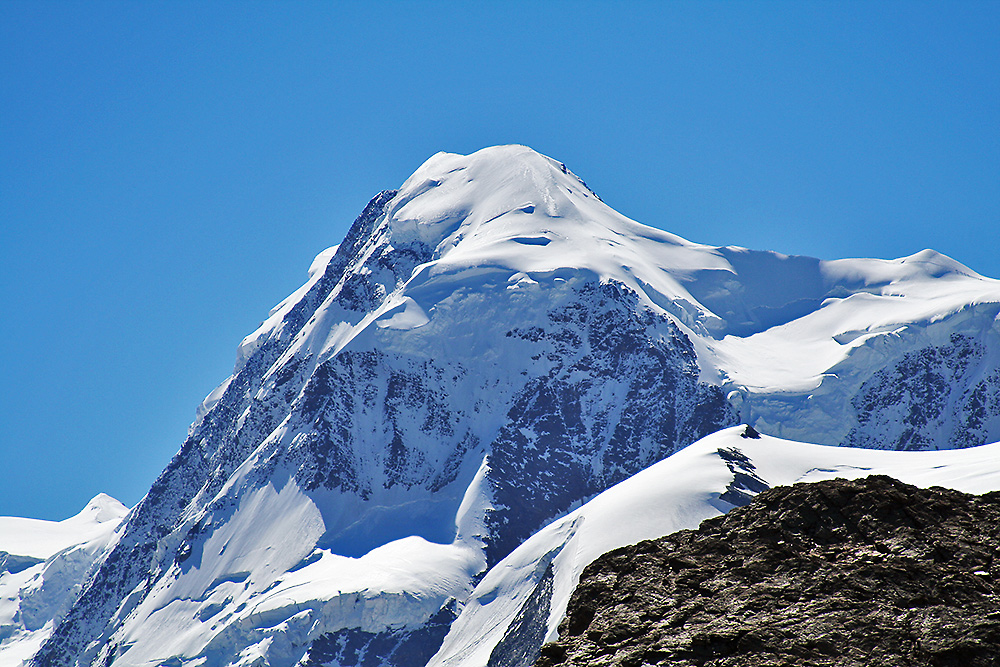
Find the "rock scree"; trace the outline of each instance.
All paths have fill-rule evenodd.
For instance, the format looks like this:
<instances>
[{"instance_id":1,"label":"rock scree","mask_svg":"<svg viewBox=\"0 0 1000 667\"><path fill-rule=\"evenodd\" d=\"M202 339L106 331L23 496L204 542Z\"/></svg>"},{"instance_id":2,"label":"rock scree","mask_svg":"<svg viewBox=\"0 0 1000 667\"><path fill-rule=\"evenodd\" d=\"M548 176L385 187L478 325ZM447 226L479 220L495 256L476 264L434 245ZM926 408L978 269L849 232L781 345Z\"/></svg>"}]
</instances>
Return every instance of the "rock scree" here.
<instances>
[{"instance_id":1,"label":"rock scree","mask_svg":"<svg viewBox=\"0 0 1000 667\"><path fill-rule=\"evenodd\" d=\"M702 523L700 527L608 552L585 569L559 629L560 640L543 646L538 667L663 665L708 667L825 666L1000 666L1000 491L977 496L937 487L921 489L881 475L856 480L838 479L773 488L760 494L750 504Z\"/></svg>"}]
</instances>

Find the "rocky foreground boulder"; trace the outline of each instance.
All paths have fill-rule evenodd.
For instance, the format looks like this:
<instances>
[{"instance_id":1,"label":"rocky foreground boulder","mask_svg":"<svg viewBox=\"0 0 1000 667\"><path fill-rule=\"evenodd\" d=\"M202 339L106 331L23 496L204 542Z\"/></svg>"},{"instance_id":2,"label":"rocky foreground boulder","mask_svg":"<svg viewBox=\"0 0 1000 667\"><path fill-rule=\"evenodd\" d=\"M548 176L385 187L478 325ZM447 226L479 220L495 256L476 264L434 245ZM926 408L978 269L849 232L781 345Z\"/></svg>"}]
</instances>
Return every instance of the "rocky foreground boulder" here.
<instances>
[{"instance_id":1,"label":"rocky foreground boulder","mask_svg":"<svg viewBox=\"0 0 1000 667\"><path fill-rule=\"evenodd\" d=\"M748 505L702 523L698 530L688 530L609 552L585 568L560 628L560 641L544 646L537 667L666 665L707 667L824 666L983 666L1000 664L1000 491L976 496L937 487L921 489L881 475L859 480L833 480L775 488L760 494Z\"/></svg>"}]
</instances>

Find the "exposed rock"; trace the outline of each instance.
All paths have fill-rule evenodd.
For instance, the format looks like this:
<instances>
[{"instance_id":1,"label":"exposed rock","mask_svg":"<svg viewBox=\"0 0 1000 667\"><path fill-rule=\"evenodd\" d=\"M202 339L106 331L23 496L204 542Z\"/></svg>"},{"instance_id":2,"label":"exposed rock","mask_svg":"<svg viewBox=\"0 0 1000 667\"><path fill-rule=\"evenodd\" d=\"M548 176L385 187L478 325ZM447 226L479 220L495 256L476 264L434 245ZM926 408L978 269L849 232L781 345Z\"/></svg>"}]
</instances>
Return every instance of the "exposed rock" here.
<instances>
[{"instance_id":1,"label":"exposed rock","mask_svg":"<svg viewBox=\"0 0 1000 667\"><path fill-rule=\"evenodd\" d=\"M360 665L367 667L390 664L400 667L422 667L437 649L455 617L455 603L453 601L433 616L422 628L392 630L375 633L365 632L356 628L348 628L335 633L328 633L321 636L312 643L307 655L302 662L302 667L320 667L326 665Z\"/></svg>"},{"instance_id":2,"label":"exposed rock","mask_svg":"<svg viewBox=\"0 0 1000 667\"><path fill-rule=\"evenodd\" d=\"M1000 650L1000 519L1000 491L978 497L940 488L920 489L881 475L861 480L834 480L776 488L763 492L748 505L702 523L701 527L613 551L596 560L584 571L559 630L561 640L543 647L538 667L667 665L709 667L865 665L996 666Z\"/></svg>"},{"instance_id":3,"label":"exposed rock","mask_svg":"<svg viewBox=\"0 0 1000 667\"><path fill-rule=\"evenodd\" d=\"M859 423L848 435L843 445L908 450L969 447L991 440L989 421L1000 411L1000 372L986 345L966 335L952 333L947 343L907 353L899 360L875 372L862 386L851 402Z\"/></svg>"},{"instance_id":4,"label":"exposed rock","mask_svg":"<svg viewBox=\"0 0 1000 667\"><path fill-rule=\"evenodd\" d=\"M530 667L537 659L544 639L553 589L554 574L551 562L546 568L541 579L526 600L501 640L492 651L487 667Z\"/></svg>"}]
</instances>

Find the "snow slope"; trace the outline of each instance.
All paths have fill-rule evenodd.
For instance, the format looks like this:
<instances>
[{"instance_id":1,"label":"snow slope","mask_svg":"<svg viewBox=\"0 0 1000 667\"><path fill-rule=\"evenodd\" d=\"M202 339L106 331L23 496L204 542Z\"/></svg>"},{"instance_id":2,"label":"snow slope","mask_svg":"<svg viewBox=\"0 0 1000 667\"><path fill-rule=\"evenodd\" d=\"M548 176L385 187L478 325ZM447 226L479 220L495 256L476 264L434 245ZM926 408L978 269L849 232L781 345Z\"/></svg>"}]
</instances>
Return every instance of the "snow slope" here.
<instances>
[{"instance_id":1,"label":"snow slope","mask_svg":"<svg viewBox=\"0 0 1000 667\"><path fill-rule=\"evenodd\" d=\"M264 323L240 344L234 373L205 399L181 449L128 519L74 606L36 657L38 665L277 665L313 664L421 666L435 653L482 572L497 565L546 524L693 442L743 419L768 434L812 442L891 449L947 449L1000 440L1000 284L930 250L899 260L829 261L693 243L628 219L606 205L564 165L522 146L500 146L468 155L434 155L399 188L373 197L341 243L317 256L302 287L273 309Z\"/></svg>"},{"instance_id":2,"label":"snow slope","mask_svg":"<svg viewBox=\"0 0 1000 667\"><path fill-rule=\"evenodd\" d=\"M26 663L41 645L78 595L88 570L112 540L115 529L126 515L127 509L118 501L105 494L98 494L76 515L59 522L12 517L0 517L0 663L12 667Z\"/></svg>"},{"instance_id":3,"label":"snow slope","mask_svg":"<svg viewBox=\"0 0 1000 667\"><path fill-rule=\"evenodd\" d=\"M536 533L500 563L493 567L476 587L437 654L427 667L512 667L525 652L536 657L541 640L552 641L558 636L557 627L583 569L599 556L615 548L698 526L702 520L725 512L765 488L837 477L854 478L877 474L888 475L919 487L942 486L976 494L1000 489L1000 443L959 450L928 452L891 452L806 444L765 436L746 439L744 427L732 427L709 436L615 486ZM542 633L515 620L525 618L541 621Z\"/></svg>"}]
</instances>

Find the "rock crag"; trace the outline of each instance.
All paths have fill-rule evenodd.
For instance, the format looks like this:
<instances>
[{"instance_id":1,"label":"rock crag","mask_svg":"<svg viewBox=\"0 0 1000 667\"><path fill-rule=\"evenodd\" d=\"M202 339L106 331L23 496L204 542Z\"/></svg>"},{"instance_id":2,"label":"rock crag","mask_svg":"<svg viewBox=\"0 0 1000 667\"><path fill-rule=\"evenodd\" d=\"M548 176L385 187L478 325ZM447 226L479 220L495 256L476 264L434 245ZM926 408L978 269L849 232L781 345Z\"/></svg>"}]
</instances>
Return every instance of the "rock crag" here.
<instances>
[{"instance_id":1,"label":"rock crag","mask_svg":"<svg viewBox=\"0 0 1000 667\"><path fill-rule=\"evenodd\" d=\"M698 530L686 530L607 553L585 569L560 628L560 640L543 647L538 667L662 665L710 667L821 666L995 666L1000 655L1000 522L1000 492L976 496L937 487L921 489L881 475L850 481L839 479L776 488L763 492L748 505L702 523Z\"/></svg>"}]
</instances>

